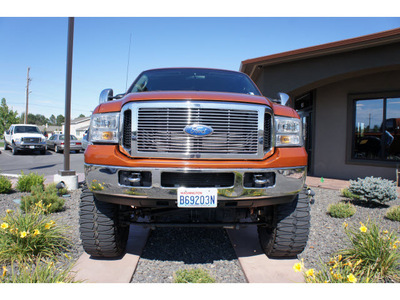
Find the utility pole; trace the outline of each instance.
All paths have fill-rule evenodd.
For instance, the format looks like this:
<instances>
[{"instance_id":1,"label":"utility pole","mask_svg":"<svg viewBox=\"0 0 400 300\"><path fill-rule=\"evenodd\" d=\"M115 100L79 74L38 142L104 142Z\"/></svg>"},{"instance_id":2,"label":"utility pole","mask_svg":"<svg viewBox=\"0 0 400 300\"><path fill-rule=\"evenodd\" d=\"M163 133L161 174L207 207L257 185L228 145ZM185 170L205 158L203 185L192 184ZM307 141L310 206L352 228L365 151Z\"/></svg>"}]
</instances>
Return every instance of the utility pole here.
<instances>
[{"instance_id":1,"label":"utility pole","mask_svg":"<svg viewBox=\"0 0 400 300\"><path fill-rule=\"evenodd\" d=\"M24 123L27 124L28 122L28 109L29 95L30 91L29 93L29 83L31 80L31 78L29 78L30 67L28 67L27 72L27 78L26 95L26 107L25 118Z\"/></svg>"}]
</instances>

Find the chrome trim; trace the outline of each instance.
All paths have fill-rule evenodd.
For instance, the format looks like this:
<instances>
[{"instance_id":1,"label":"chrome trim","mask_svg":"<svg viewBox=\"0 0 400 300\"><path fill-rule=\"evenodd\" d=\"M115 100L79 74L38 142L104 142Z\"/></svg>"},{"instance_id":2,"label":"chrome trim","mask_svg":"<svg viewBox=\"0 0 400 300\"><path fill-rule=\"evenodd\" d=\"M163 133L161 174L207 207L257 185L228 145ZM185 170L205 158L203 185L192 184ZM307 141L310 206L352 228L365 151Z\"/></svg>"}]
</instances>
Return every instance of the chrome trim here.
<instances>
[{"instance_id":1,"label":"chrome trim","mask_svg":"<svg viewBox=\"0 0 400 300\"><path fill-rule=\"evenodd\" d=\"M218 188L218 200L232 200L257 199L273 198L294 195L301 191L304 185L306 176L306 167L302 166L298 167L271 169L200 169L152 168L132 168L115 166L95 165L85 164L85 172L87 185L95 193L107 195L112 195L117 197L147 199L155 199L176 200L177 188L166 188L161 186L161 173L166 172L199 173L235 173L235 185L229 188ZM151 172L152 178L152 187L132 187L120 185L118 181L118 171L145 172ZM245 188L243 178L245 173L262 173L265 172L274 172L276 175L274 186L266 188ZM96 183L102 183L102 188L96 189Z\"/></svg>"},{"instance_id":2,"label":"chrome trim","mask_svg":"<svg viewBox=\"0 0 400 300\"><path fill-rule=\"evenodd\" d=\"M120 145L129 153L131 157L141 157L150 158L154 157L161 158L190 159L263 159L266 153L273 153L274 118L272 109L265 105L251 104L228 102L196 101L189 100L185 101L160 101L135 102L128 103L122 107L120 123ZM213 153L201 153L190 150L194 143L199 142L192 137L187 135L181 136L173 136L174 143L185 143L187 146L187 151L183 153L183 149L178 147L174 154L175 149L169 150L171 152L161 151L142 151L138 149L138 136L139 130L138 126L139 108L163 109L167 108L176 109L186 108L191 109L214 109L227 110L228 107L233 110L244 111L252 111L257 113L257 128L255 133L258 136L253 140L255 149L253 153L235 153L236 150L227 151L224 145L216 148ZM271 148L264 151L264 121L265 113L270 114L271 118ZM131 123L130 134L124 132L124 119L126 110L131 110ZM193 125L196 121L187 119L184 121L179 121L179 127L182 123L182 128L179 132L183 133L184 125ZM124 136L131 136L131 147L124 147ZM214 137L215 133L203 138L209 141ZM216 141L224 143L224 137L216 137ZM167 143L172 139L169 136ZM179 134L174 131L173 134ZM245 147L240 144L239 147ZM182 117L186 118L186 115ZM243 152L243 150L238 151Z\"/></svg>"}]
</instances>

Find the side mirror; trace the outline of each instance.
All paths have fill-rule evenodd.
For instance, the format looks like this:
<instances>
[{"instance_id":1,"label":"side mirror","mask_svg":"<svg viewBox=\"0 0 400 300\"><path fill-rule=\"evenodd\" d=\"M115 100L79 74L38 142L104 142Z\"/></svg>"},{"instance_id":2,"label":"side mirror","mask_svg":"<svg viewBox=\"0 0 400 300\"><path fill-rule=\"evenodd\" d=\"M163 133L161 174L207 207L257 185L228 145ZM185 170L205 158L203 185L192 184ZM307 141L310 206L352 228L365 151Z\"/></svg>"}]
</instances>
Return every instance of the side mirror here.
<instances>
[{"instance_id":1,"label":"side mirror","mask_svg":"<svg viewBox=\"0 0 400 300\"><path fill-rule=\"evenodd\" d=\"M10 134L10 130L7 130L6 133L8 136Z\"/></svg>"},{"instance_id":2,"label":"side mirror","mask_svg":"<svg viewBox=\"0 0 400 300\"><path fill-rule=\"evenodd\" d=\"M280 100L280 104L283 105L287 105L289 102L290 98L288 94L280 92L281 93L278 93L279 98Z\"/></svg>"},{"instance_id":3,"label":"side mirror","mask_svg":"<svg viewBox=\"0 0 400 300\"><path fill-rule=\"evenodd\" d=\"M99 104L109 101L112 101L113 97L113 90L111 89L104 89L100 94L99 100Z\"/></svg>"}]
</instances>

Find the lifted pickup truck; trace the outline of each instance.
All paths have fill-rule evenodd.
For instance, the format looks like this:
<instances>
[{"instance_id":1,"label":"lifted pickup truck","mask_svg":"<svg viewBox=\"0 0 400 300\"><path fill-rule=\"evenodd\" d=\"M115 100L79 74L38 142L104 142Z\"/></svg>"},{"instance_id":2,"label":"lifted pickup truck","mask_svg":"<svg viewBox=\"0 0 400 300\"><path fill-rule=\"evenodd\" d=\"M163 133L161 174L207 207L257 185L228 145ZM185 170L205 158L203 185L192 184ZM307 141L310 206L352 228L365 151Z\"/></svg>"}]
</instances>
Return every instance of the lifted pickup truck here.
<instances>
[{"instance_id":1,"label":"lifted pickup truck","mask_svg":"<svg viewBox=\"0 0 400 300\"><path fill-rule=\"evenodd\" d=\"M153 228L169 226L200 226L232 228L253 225L257 225L261 246L269 257L294 257L304 250L308 237L310 222L309 192L305 186L307 154L303 146L302 123L297 113L291 108L278 104L288 100L283 93L281 100L271 100L263 96L248 76L239 72L222 70L194 68L172 68L145 71L138 76L126 93L114 96L110 88L101 92L99 105L95 109L91 118L89 145L85 152L85 164L86 186L81 194L80 213L80 228L84 251L95 257L115 257L124 253L127 241L130 222Z\"/></svg>"},{"instance_id":2,"label":"lifted pickup truck","mask_svg":"<svg viewBox=\"0 0 400 300\"><path fill-rule=\"evenodd\" d=\"M40 129L36 125L20 124L12 124L8 130L4 132L4 150L11 148L13 155L16 155L20 150L29 151L34 151L39 150L41 154L46 154L46 140L45 136L41 133Z\"/></svg>"}]
</instances>

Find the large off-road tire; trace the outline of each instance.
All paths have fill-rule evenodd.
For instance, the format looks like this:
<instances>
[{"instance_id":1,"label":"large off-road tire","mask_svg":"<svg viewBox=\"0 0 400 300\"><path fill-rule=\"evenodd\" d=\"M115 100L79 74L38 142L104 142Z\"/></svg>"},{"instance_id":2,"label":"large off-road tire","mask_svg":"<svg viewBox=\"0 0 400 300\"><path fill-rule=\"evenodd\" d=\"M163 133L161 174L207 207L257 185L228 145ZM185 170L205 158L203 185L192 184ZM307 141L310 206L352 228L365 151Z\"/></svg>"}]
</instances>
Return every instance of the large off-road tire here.
<instances>
[{"instance_id":1,"label":"large off-road tire","mask_svg":"<svg viewBox=\"0 0 400 300\"><path fill-rule=\"evenodd\" d=\"M291 258L295 257L303 251L307 243L310 225L310 203L307 189L304 188L303 191L298 194L293 202L284 204L276 205L272 210L272 214L270 222L267 226L258 226L258 234L261 246L263 249L266 255L272 258Z\"/></svg>"},{"instance_id":2,"label":"large off-road tire","mask_svg":"<svg viewBox=\"0 0 400 300\"><path fill-rule=\"evenodd\" d=\"M121 224L120 215L120 206L115 204L98 201L94 194L85 186L82 191L80 205L80 210L79 214L80 220L80 233L83 246L85 252L94 257L102 257L106 258L119 257L125 252L129 231L129 226L127 225Z\"/></svg>"}]
</instances>

